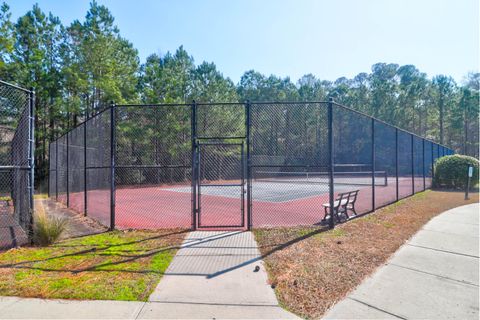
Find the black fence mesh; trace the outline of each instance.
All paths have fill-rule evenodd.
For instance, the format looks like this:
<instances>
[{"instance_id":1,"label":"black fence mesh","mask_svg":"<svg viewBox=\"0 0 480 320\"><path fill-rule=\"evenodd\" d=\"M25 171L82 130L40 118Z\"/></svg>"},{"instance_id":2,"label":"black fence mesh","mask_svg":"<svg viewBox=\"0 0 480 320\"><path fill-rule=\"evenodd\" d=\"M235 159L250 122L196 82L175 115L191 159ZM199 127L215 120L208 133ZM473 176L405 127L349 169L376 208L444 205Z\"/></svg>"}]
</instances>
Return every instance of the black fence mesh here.
<instances>
[{"instance_id":1,"label":"black fence mesh","mask_svg":"<svg viewBox=\"0 0 480 320\"><path fill-rule=\"evenodd\" d=\"M399 199L404 198L413 194L413 156L412 139L412 135L403 131L399 131L398 135L398 187Z\"/></svg>"},{"instance_id":2,"label":"black fence mesh","mask_svg":"<svg viewBox=\"0 0 480 320\"><path fill-rule=\"evenodd\" d=\"M305 103L297 102L276 103L241 103L174 105L143 105L113 106L77 127L50 145L50 195L107 226L123 229L130 228L150 229L161 228L199 228L220 229L229 228L303 226L327 224L332 216L338 222L342 222L423 190L431 185L433 161L441 154L447 154L451 150L438 146L406 132L340 105L324 102ZM330 144L333 152L330 158Z\"/></svg>"},{"instance_id":3,"label":"black fence mesh","mask_svg":"<svg viewBox=\"0 0 480 320\"><path fill-rule=\"evenodd\" d=\"M425 141L424 158L425 178L425 188L431 188L432 184L433 171L432 150L432 142L428 141Z\"/></svg>"},{"instance_id":4,"label":"black fence mesh","mask_svg":"<svg viewBox=\"0 0 480 320\"><path fill-rule=\"evenodd\" d=\"M0 249L18 245L27 241L27 236L31 230L33 206L33 112L34 96L32 92L0 81Z\"/></svg>"},{"instance_id":5,"label":"black fence mesh","mask_svg":"<svg viewBox=\"0 0 480 320\"><path fill-rule=\"evenodd\" d=\"M218 143L214 144L206 143L200 143L198 150L198 198L197 207L199 211L198 220L198 228L207 227L213 228L228 227L243 227L245 224L245 195L244 197L245 183L244 148L243 144L231 143Z\"/></svg>"},{"instance_id":6,"label":"black fence mesh","mask_svg":"<svg viewBox=\"0 0 480 320\"><path fill-rule=\"evenodd\" d=\"M81 124L68 133L68 179L69 201L70 207L80 212L84 212L85 208L84 193L85 195L85 135L85 124Z\"/></svg>"},{"instance_id":7,"label":"black fence mesh","mask_svg":"<svg viewBox=\"0 0 480 320\"><path fill-rule=\"evenodd\" d=\"M67 195L68 187L68 166L67 157L68 153L67 140L67 135L64 135L57 140L57 174L58 178L57 189L57 201L67 205L67 201L68 199Z\"/></svg>"},{"instance_id":8,"label":"black fence mesh","mask_svg":"<svg viewBox=\"0 0 480 320\"><path fill-rule=\"evenodd\" d=\"M433 163L435 164L435 162L439 157L439 148L438 144L433 143L432 150Z\"/></svg>"},{"instance_id":9,"label":"black fence mesh","mask_svg":"<svg viewBox=\"0 0 480 320\"><path fill-rule=\"evenodd\" d=\"M295 225L307 225L320 224L324 216L324 209L323 205L329 203L329 196L328 173L328 118L327 105L323 103L254 104L251 107L250 115L251 131L251 197L252 226L257 227Z\"/></svg>"},{"instance_id":10,"label":"black fence mesh","mask_svg":"<svg viewBox=\"0 0 480 320\"><path fill-rule=\"evenodd\" d=\"M424 190L424 169L423 164L424 166L423 151L423 142L424 140L416 136L413 136L413 168L414 182L413 180L414 186L414 192L416 193Z\"/></svg>"},{"instance_id":11,"label":"black fence mesh","mask_svg":"<svg viewBox=\"0 0 480 320\"><path fill-rule=\"evenodd\" d=\"M336 181L337 173L346 173L352 185L344 186L334 184L335 192L336 195L347 192L358 191L357 197L354 210L356 214L361 214L369 212L373 210L373 184L375 180L375 186L383 186L385 181L385 172L377 171L373 166L372 155L373 141L372 118L363 115L346 108L338 106L334 108L333 117L334 178ZM356 173L361 173L362 179L356 179Z\"/></svg>"},{"instance_id":12,"label":"black fence mesh","mask_svg":"<svg viewBox=\"0 0 480 320\"><path fill-rule=\"evenodd\" d=\"M85 150L86 154L86 189L87 193L86 210L87 215L95 219L106 226L110 226L111 220L111 180L111 109L107 109L94 117L86 121L85 125L86 135L86 146Z\"/></svg>"},{"instance_id":13,"label":"black fence mesh","mask_svg":"<svg viewBox=\"0 0 480 320\"><path fill-rule=\"evenodd\" d=\"M170 106L116 107L116 125L115 129L116 143L116 166L115 170L116 194L116 227L121 228L148 228L181 227L190 228L192 224L192 214L191 175L192 169L191 118L192 108L188 105L168 105Z\"/></svg>"},{"instance_id":14,"label":"black fence mesh","mask_svg":"<svg viewBox=\"0 0 480 320\"><path fill-rule=\"evenodd\" d=\"M384 206L397 200L396 168L396 129L393 127L378 121L375 121L374 135L375 147L375 171L385 172L387 181L385 186L375 185L375 204L376 208Z\"/></svg>"},{"instance_id":15,"label":"black fence mesh","mask_svg":"<svg viewBox=\"0 0 480 320\"><path fill-rule=\"evenodd\" d=\"M57 181L57 170L56 172L57 164L56 166L57 158L57 153L56 149L57 143L54 141L49 143L49 174L48 191L49 197L54 198L56 199L57 185L56 187Z\"/></svg>"},{"instance_id":16,"label":"black fence mesh","mask_svg":"<svg viewBox=\"0 0 480 320\"><path fill-rule=\"evenodd\" d=\"M219 138L221 140L235 138L245 138L246 134L245 118L246 114L244 104L198 104L196 107L196 137L200 139L204 138L211 139Z\"/></svg>"}]
</instances>

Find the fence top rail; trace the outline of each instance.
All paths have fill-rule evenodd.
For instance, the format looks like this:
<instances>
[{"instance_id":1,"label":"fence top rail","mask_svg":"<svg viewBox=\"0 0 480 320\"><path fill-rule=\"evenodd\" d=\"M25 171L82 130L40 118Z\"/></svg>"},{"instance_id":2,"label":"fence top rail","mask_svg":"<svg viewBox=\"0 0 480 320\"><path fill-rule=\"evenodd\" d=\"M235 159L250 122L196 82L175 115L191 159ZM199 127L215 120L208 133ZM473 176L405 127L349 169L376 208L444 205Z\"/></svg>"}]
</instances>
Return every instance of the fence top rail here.
<instances>
[{"instance_id":1,"label":"fence top rail","mask_svg":"<svg viewBox=\"0 0 480 320\"><path fill-rule=\"evenodd\" d=\"M250 104L260 105L267 104L306 104L304 105L311 104L327 104L330 102L328 101L264 101L266 102L262 101L257 102L255 101L249 101Z\"/></svg>"},{"instance_id":2,"label":"fence top rail","mask_svg":"<svg viewBox=\"0 0 480 320\"><path fill-rule=\"evenodd\" d=\"M26 165L28 166L11 165L4 165L0 166L0 171L4 170L19 169L30 169L33 167Z\"/></svg>"},{"instance_id":3,"label":"fence top rail","mask_svg":"<svg viewBox=\"0 0 480 320\"><path fill-rule=\"evenodd\" d=\"M181 103L173 103L151 104L116 104L115 107L158 107L191 106L194 104L198 106L206 106L213 105L211 106L226 105L244 105L248 103L257 105L272 104L327 104L329 101L246 101L244 102L203 102Z\"/></svg>"},{"instance_id":4,"label":"fence top rail","mask_svg":"<svg viewBox=\"0 0 480 320\"><path fill-rule=\"evenodd\" d=\"M112 104L97 113L91 117L88 118L74 127L70 128L69 130L52 141L54 142L61 138L73 130L89 121L89 120L93 119L102 113L113 108L122 107L180 107L198 105L196 106L221 105L244 105L248 104L253 105L282 104L286 105L297 104L307 105L310 104L326 104L331 103L345 109L355 113L374 120L380 123L416 137L448 149L448 150L453 151L449 147L445 146L406 130L364 113L339 103L333 100L327 101L263 101L257 102L253 101L237 102L207 103L198 103L194 101L191 103L178 103L156 104ZM30 93L31 91L22 88L18 88ZM0 82L9 85L9 84L0 80Z\"/></svg>"},{"instance_id":5,"label":"fence top rail","mask_svg":"<svg viewBox=\"0 0 480 320\"><path fill-rule=\"evenodd\" d=\"M34 93L34 91L33 90L29 90L14 84L1 80L0 79L0 84L1 84L17 89L25 92L26 93Z\"/></svg>"},{"instance_id":6,"label":"fence top rail","mask_svg":"<svg viewBox=\"0 0 480 320\"><path fill-rule=\"evenodd\" d=\"M117 108L120 107L185 107L189 106L188 107L192 106L193 103L166 103L164 104L117 104L110 106L113 107Z\"/></svg>"}]
</instances>

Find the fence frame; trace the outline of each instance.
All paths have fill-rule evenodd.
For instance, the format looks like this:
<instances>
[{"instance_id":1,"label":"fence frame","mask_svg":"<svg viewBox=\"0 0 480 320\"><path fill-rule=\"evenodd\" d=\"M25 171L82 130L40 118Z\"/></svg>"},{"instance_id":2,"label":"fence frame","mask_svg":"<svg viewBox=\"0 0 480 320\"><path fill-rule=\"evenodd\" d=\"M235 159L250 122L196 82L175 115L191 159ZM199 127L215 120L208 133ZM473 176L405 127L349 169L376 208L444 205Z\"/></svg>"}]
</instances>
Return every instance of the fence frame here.
<instances>
[{"instance_id":1,"label":"fence frame","mask_svg":"<svg viewBox=\"0 0 480 320\"><path fill-rule=\"evenodd\" d=\"M68 151L69 140L68 136L70 132L84 123L84 215L88 216L88 196L87 169L92 169L87 164L87 128L86 123L105 111L110 110L110 175L110 223L109 227L112 231L115 227L116 191L115 169L126 166L116 165L116 129L117 107L172 107L185 106L190 107L191 153L191 229L195 231L198 227L198 217L200 213L198 208L197 191L199 177L198 150L199 141L203 139L242 139L245 147L245 169L246 199L244 204L246 220L245 228L249 230L253 228L252 189L252 168L257 166L252 165L251 150L252 139L251 126L251 102L247 100L243 103L205 103L199 104L194 100L189 104L155 104L141 105L127 104L117 105L113 102L106 108L91 117L87 117L85 121L66 133L67 151L66 177L67 181L67 206L70 206ZM426 189L425 146L425 142L430 142L432 161L431 167L433 180L434 159L438 159L442 155L454 154L453 150L371 116L350 108L334 101L332 97L327 101L283 102L255 102L255 104L321 104L327 107L328 155L328 179L329 191L328 195L330 207L333 208L335 200L335 166L334 123L334 109L339 108L360 115L370 120L371 148L371 163L365 164L372 168L371 178L372 182L371 209L359 216L370 213L384 206L415 194L415 179L416 175L415 162L415 138L422 139L422 156L416 155L422 159L422 166L421 171L423 178L423 186L422 191ZM378 123L395 130L395 200L377 207L375 198L376 194L375 190L376 154L376 147L375 126ZM245 136L208 137L197 134L198 105L243 105L245 116ZM411 194L400 198L399 191L399 131L410 135L411 171ZM55 198L58 202L58 143L55 149L55 169L56 173L55 178ZM333 229L336 223L332 214L327 224ZM437 158L434 158L434 146L437 146ZM57 143L62 135L50 143Z\"/></svg>"},{"instance_id":2,"label":"fence frame","mask_svg":"<svg viewBox=\"0 0 480 320\"><path fill-rule=\"evenodd\" d=\"M26 190L19 191L27 193L29 209L24 213L20 212L17 223L21 226L27 237L29 242L33 242L33 236L34 212L35 207L34 198L35 165L35 111L36 95L33 87L26 89L17 85L1 80L0 81L0 85L22 93L25 97L27 104L20 110L22 115L27 111L27 128L20 127L21 123L17 123L15 130L15 135L19 130L27 133L27 152L26 165L22 164L20 165L13 163L10 165L0 165L0 171L5 171L9 172L14 170L27 171L27 184L25 188ZM13 194L15 187L11 187L10 193ZM12 185L19 182L13 178ZM15 150L8 151L13 154ZM8 143L13 144L13 139ZM25 226L22 222L26 222ZM24 208L20 208L22 211ZM27 221L21 221L24 219Z\"/></svg>"}]
</instances>

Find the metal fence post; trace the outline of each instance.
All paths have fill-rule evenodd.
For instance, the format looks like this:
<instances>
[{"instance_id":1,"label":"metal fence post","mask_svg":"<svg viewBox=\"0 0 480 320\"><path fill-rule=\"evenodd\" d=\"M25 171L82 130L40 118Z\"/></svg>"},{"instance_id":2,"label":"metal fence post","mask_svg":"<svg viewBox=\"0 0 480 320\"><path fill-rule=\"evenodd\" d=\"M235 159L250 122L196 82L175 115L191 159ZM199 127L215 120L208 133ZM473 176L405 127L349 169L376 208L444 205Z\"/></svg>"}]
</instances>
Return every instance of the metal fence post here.
<instances>
[{"instance_id":1,"label":"metal fence post","mask_svg":"<svg viewBox=\"0 0 480 320\"><path fill-rule=\"evenodd\" d=\"M58 201L58 137L56 137L55 142L55 173L56 171L55 180L55 201L59 202Z\"/></svg>"},{"instance_id":2,"label":"metal fence post","mask_svg":"<svg viewBox=\"0 0 480 320\"><path fill-rule=\"evenodd\" d=\"M334 208L334 143L333 138L334 140L333 129L333 98L330 97L328 103L328 139L329 161L329 195L330 217L329 224L330 228L334 228L335 226L334 213L335 215Z\"/></svg>"},{"instance_id":3,"label":"metal fence post","mask_svg":"<svg viewBox=\"0 0 480 320\"><path fill-rule=\"evenodd\" d=\"M426 190L426 179L425 162L425 139L422 139L422 165L423 183L423 190Z\"/></svg>"},{"instance_id":4,"label":"metal fence post","mask_svg":"<svg viewBox=\"0 0 480 320\"><path fill-rule=\"evenodd\" d=\"M51 147L52 143L50 140L48 143L48 174L47 191L47 195L49 199L51 196L51 192L50 188L51 182L50 184L51 178L51 170L52 172L51 165Z\"/></svg>"},{"instance_id":5,"label":"metal fence post","mask_svg":"<svg viewBox=\"0 0 480 320\"><path fill-rule=\"evenodd\" d=\"M51 159L52 151L52 143L50 140L48 143L48 164L47 187L47 197L50 198L50 175L52 171L51 163L52 163Z\"/></svg>"},{"instance_id":6,"label":"metal fence post","mask_svg":"<svg viewBox=\"0 0 480 320\"><path fill-rule=\"evenodd\" d=\"M30 145L29 152L29 181L30 179L29 188L29 198L30 208L28 226L28 233L31 241L33 241L33 235L34 213L34 183L34 178L35 160L34 162L35 154L35 125L34 121L35 113L35 95L34 88L31 86L29 96L29 147Z\"/></svg>"},{"instance_id":7,"label":"metal fence post","mask_svg":"<svg viewBox=\"0 0 480 320\"><path fill-rule=\"evenodd\" d=\"M88 115L87 113L87 117L84 123L84 151L84 216L87 216L88 212L87 213L88 204L87 206L88 201L88 197L87 176L87 129Z\"/></svg>"},{"instance_id":8,"label":"metal fence post","mask_svg":"<svg viewBox=\"0 0 480 320\"><path fill-rule=\"evenodd\" d=\"M70 198L69 193L70 189L69 191L69 132L70 132L69 130L66 134L66 190L67 200L66 198L67 207L69 207L70 201L69 203Z\"/></svg>"},{"instance_id":9,"label":"metal fence post","mask_svg":"<svg viewBox=\"0 0 480 320\"><path fill-rule=\"evenodd\" d=\"M116 124L115 103L112 101L110 105L110 153L110 175L111 173L110 182L110 230L113 230L115 227L115 152L115 145L116 147L115 138L116 133L115 130Z\"/></svg>"},{"instance_id":10,"label":"metal fence post","mask_svg":"<svg viewBox=\"0 0 480 320\"><path fill-rule=\"evenodd\" d=\"M396 182L396 201L400 200L399 199L399 155L398 148L399 150L398 135L398 128L395 128L395 162Z\"/></svg>"},{"instance_id":11,"label":"metal fence post","mask_svg":"<svg viewBox=\"0 0 480 320\"><path fill-rule=\"evenodd\" d=\"M414 156L415 152L414 151L414 138L413 134L410 134L411 138L411 163L412 177L411 175L412 183L412 195L415 194L415 173Z\"/></svg>"},{"instance_id":12,"label":"metal fence post","mask_svg":"<svg viewBox=\"0 0 480 320\"><path fill-rule=\"evenodd\" d=\"M197 181L197 172L196 149L196 113L197 105L194 99L191 106L191 169L191 178L192 196L191 203L192 209L191 207L192 221L192 230L196 230L197 210L197 187L196 189Z\"/></svg>"},{"instance_id":13,"label":"metal fence post","mask_svg":"<svg viewBox=\"0 0 480 320\"><path fill-rule=\"evenodd\" d=\"M375 120L373 117L371 120L371 125L372 125L371 129L372 139L371 137L372 147L371 153L372 159L372 211L375 211L375 174L376 170L375 153Z\"/></svg>"},{"instance_id":14,"label":"metal fence post","mask_svg":"<svg viewBox=\"0 0 480 320\"><path fill-rule=\"evenodd\" d=\"M434 150L433 152L434 147L434 143L432 141L431 146L431 179L432 179L431 183L431 187L433 187L434 173Z\"/></svg>"},{"instance_id":15,"label":"metal fence post","mask_svg":"<svg viewBox=\"0 0 480 320\"><path fill-rule=\"evenodd\" d=\"M250 101L247 100L245 107L246 116L245 121L246 128L246 132L247 164L246 162L247 170L246 169L247 177L247 229L251 231L252 223L252 206L251 183L251 161L250 148L251 122L250 124L251 118L251 106Z\"/></svg>"}]
</instances>

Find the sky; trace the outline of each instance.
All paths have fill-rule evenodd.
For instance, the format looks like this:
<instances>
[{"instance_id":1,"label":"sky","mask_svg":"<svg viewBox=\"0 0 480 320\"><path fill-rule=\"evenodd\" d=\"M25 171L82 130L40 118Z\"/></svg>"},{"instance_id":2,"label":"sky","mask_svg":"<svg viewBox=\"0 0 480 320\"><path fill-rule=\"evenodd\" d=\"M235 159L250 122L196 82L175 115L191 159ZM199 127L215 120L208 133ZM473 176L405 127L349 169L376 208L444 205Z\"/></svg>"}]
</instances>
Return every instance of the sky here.
<instances>
[{"instance_id":1,"label":"sky","mask_svg":"<svg viewBox=\"0 0 480 320\"><path fill-rule=\"evenodd\" d=\"M350 78L361 72L370 72L372 64L380 62L414 65L430 77L439 74L450 75L459 83L469 71L479 72L479 19L479 0L227 0L96 0L108 7L114 16L122 36L130 40L137 49L142 62L152 53L164 54L169 51L174 52L181 44L195 59L196 64L206 61L215 63L220 71L237 83L244 72L253 69L267 75L288 76L295 82L303 75L310 73L323 80L334 80L343 76ZM26 13L37 2L44 12L51 12L67 25L77 19L82 21L89 7L90 0L5 0L11 9L13 20Z\"/></svg>"}]
</instances>

